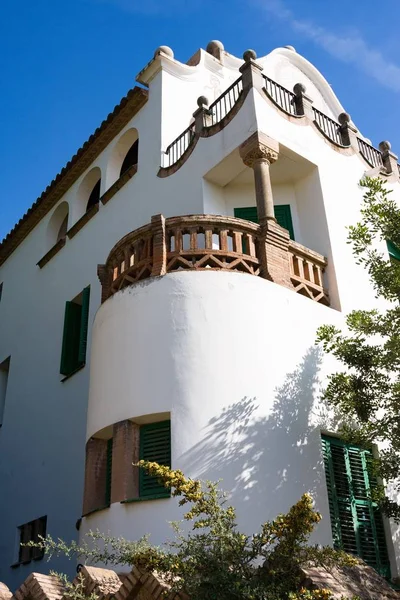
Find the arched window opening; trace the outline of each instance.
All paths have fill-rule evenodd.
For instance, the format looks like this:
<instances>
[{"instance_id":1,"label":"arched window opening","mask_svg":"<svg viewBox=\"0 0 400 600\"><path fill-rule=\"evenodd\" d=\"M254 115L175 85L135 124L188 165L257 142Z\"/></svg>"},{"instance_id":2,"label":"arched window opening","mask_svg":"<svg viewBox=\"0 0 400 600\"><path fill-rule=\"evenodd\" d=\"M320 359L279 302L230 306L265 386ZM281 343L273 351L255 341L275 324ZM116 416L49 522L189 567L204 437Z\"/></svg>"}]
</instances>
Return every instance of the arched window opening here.
<instances>
[{"instance_id":1,"label":"arched window opening","mask_svg":"<svg viewBox=\"0 0 400 600\"><path fill-rule=\"evenodd\" d=\"M61 240L66 238L68 227L69 207L67 202L62 202L55 210L51 216L47 228L47 250L51 249L51 248Z\"/></svg>"},{"instance_id":2,"label":"arched window opening","mask_svg":"<svg viewBox=\"0 0 400 600\"><path fill-rule=\"evenodd\" d=\"M57 235L56 243L65 238L67 233L68 225L68 214L67 214L61 224Z\"/></svg>"},{"instance_id":3,"label":"arched window opening","mask_svg":"<svg viewBox=\"0 0 400 600\"><path fill-rule=\"evenodd\" d=\"M137 139L132 145L128 151L123 161L120 171L120 177L132 166L137 165L138 161L138 154L139 140Z\"/></svg>"},{"instance_id":4,"label":"arched window opening","mask_svg":"<svg viewBox=\"0 0 400 600\"><path fill-rule=\"evenodd\" d=\"M100 197L100 192L101 180L100 178L94 186L90 194L87 204L86 208L86 212L90 210L93 206L99 203Z\"/></svg>"}]
</instances>

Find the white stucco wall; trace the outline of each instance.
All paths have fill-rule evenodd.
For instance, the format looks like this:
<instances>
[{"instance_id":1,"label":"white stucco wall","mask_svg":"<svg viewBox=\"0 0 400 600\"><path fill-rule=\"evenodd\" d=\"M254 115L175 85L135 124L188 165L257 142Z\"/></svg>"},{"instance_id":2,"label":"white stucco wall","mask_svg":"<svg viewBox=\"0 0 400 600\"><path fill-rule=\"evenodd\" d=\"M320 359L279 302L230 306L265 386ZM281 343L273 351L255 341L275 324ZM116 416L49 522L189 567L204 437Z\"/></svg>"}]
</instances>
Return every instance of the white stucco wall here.
<instances>
[{"instance_id":1,"label":"white stucco wall","mask_svg":"<svg viewBox=\"0 0 400 600\"><path fill-rule=\"evenodd\" d=\"M232 502L238 511L240 524L248 534L254 532L262 522L289 508L306 491L311 492L324 518L313 536L314 541L325 545L332 542L325 478L321 458L321 430L329 431L331 426L326 409L320 402L320 391L326 380L326 373L337 367L331 357L325 357L314 347L316 328L329 322L342 328L344 315L260 278L237 273L199 272L177 272L124 290L104 303L96 315L93 329L87 439L105 427L122 420L160 412L171 413L172 466L183 470L187 476L223 481L223 487L230 492ZM83 519L82 535L89 529L99 529L133 540L151 531L153 543L161 543L167 538L168 522L180 515L173 499L114 505Z\"/></svg>"}]
</instances>

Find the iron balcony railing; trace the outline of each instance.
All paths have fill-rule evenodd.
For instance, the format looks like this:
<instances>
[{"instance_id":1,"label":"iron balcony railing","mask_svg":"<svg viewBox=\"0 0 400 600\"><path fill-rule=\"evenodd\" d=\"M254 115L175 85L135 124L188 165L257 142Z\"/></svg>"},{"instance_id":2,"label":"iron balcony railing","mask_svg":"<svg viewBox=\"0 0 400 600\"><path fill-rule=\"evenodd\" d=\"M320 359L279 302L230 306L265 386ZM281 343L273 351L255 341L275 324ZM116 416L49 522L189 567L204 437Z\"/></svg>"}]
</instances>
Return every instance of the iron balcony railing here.
<instances>
[{"instance_id":1,"label":"iron balcony railing","mask_svg":"<svg viewBox=\"0 0 400 600\"><path fill-rule=\"evenodd\" d=\"M177 162L186 151L195 137L195 123L193 122L167 147L164 154L163 163L163 167L167 167L171 166Z\"/></svg>"},{"instance_id":2,"label":"iron balcony railing","mask_svg":"<svg viewBox=\"0 0 400 600\"><path fill-rule=\"evenodd\" d=\"M295 99L295 94L276 82L271 79L265 75L263 75L265 82L265 89L268 95L272 100L276 104L286 112L292 115L297 116L296 108Z\"/></svg>"},{"instance_id":3,"label":"iron balcony railing","mask_svg":"<svg viewBox=\"0 0 400 600\"><path fill-rule=\"evenodd\" d=\"M317 126L325 136L338 145L343 146L343 142L340 130L340 124L329 117L317 109L313 107L315 122Z\"/></svg>"},{"instance_id":4,"label":"iron balcony railing","mask_svg":"<svg viewBox=\"0 0 400 600\"><path fill-rule=\"evenodd\" d=\"M357 138L359 150L362 155L367 162L373 167L379 167L383 165L382 154L379 150L374 147L361 138Z\"/></svg>"},{"instance_id":5,"label":"iron balcony railing","mask_svg":"<svg viewBox=\"0 0 400 600\"><path fill-rule=\"evenodd\" d=\"M209 106L209 113L207 121L208 121L207 126L212 126L218 123L231 111L238 101L243 91L243 84L242 77L240 77Z\"/></svg>"}]
</instances>

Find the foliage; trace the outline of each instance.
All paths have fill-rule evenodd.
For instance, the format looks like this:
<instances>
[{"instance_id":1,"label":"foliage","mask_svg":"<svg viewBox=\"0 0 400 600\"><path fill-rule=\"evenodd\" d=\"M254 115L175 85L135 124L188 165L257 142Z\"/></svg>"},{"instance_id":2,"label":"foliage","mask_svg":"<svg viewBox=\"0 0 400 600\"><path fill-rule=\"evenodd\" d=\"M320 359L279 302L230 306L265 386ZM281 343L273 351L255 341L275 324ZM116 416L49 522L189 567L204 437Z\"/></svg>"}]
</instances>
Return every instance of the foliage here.
<instances>
[{"instance_id":1,"label":"foliage","mask_svg":"<svg viewBox=\"0 0 400 600\"><path fill-rule=\"evenodd\" d=\"M179 505L188 507L183 523L174 523L175 539L162 547L151 546L147 538L134 542L104 536L98 532L89 534L89 541L80 546L73 543L69 545L60 540L56 541L49 537L41 543L48 555L59 554L76 555L92 562L116 565L126 564L139 566L160 573L176 592L182 591L193 600L278 600L328 600L330 593L321 591L298 595L292 595L301 589L301 566L307 563L329 566L336 565L355 565L357 560L331 548L307 547L307 541L315 526L321 520L321 515L313 509L311 495L305 494L286 514L278 515L275 520L264 523L259 532L250 536L240 532L237 525L235 509L227 504L226 496L215 483L188 479L181 471L153 463L141 461L140 465L172 491L172 496L179 498ZM183 526L185 521L192 525L188 532Z\"/></svg>"},{"instance_id":2,"label":"foliage","mask_svg":"<svg viewBox=\"0 0 400 600\"><path fill-rule=\"evenodd\" d=\"M386 447L374 463L375 473L400 491L400 485L395 480L399 473L400 461L400 262L389 259L387 253L377 250L377 243L389 240L400 249L400 210L382 180L367 178L360 183L365 190L360 222L349 228L348 238L357 262L365 267L369 275L377 297L382 305L381 309L352 311L346 318L348 333L345 334L334 326L327 325L320 328L316 339L322 343L324 350L337 358L346 369L331 375L324 396L326 401L331 405L350 423L342 427L342 435L349 441L367 446L382 441ZM386 498L380 485L375 497L386 514L400 521L400 505Z\"/></svg>"}]
</instances>

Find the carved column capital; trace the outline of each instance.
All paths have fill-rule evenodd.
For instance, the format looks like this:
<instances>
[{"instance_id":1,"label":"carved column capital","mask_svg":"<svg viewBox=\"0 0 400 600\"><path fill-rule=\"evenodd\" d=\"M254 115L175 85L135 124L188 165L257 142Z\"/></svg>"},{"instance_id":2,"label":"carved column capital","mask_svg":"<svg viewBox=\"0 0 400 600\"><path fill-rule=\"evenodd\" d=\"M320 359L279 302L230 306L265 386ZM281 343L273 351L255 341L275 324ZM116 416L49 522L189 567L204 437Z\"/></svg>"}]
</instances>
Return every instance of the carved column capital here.
<instances>
[{"instance_id":1,"label":"carved column capital","mask_svg":"<svg viewBox=\"0 0 400 600\"><path fill-rule=\"evenodd\" d=\"M241 157L245 165L253 169L255 162L259 160L266 161L270 164L278 160L279 155L278 152L267 146L260 143L258 147L251 150L244 156Z\"/></svg>"},{"instance_id":2,"label":"carved column capital","mask_svg":"<svg viewBox=\"0 0 400 600\"><path fill-rule=\"evenodd\" d=\"M251 136L240 146L239 151L241 157L245 165L253 168L256 161L260 160L267 161L270 165L277 160L279 156L279 144L273 139L261 132L257 131Z\"/></svg>"}]
</instances>

